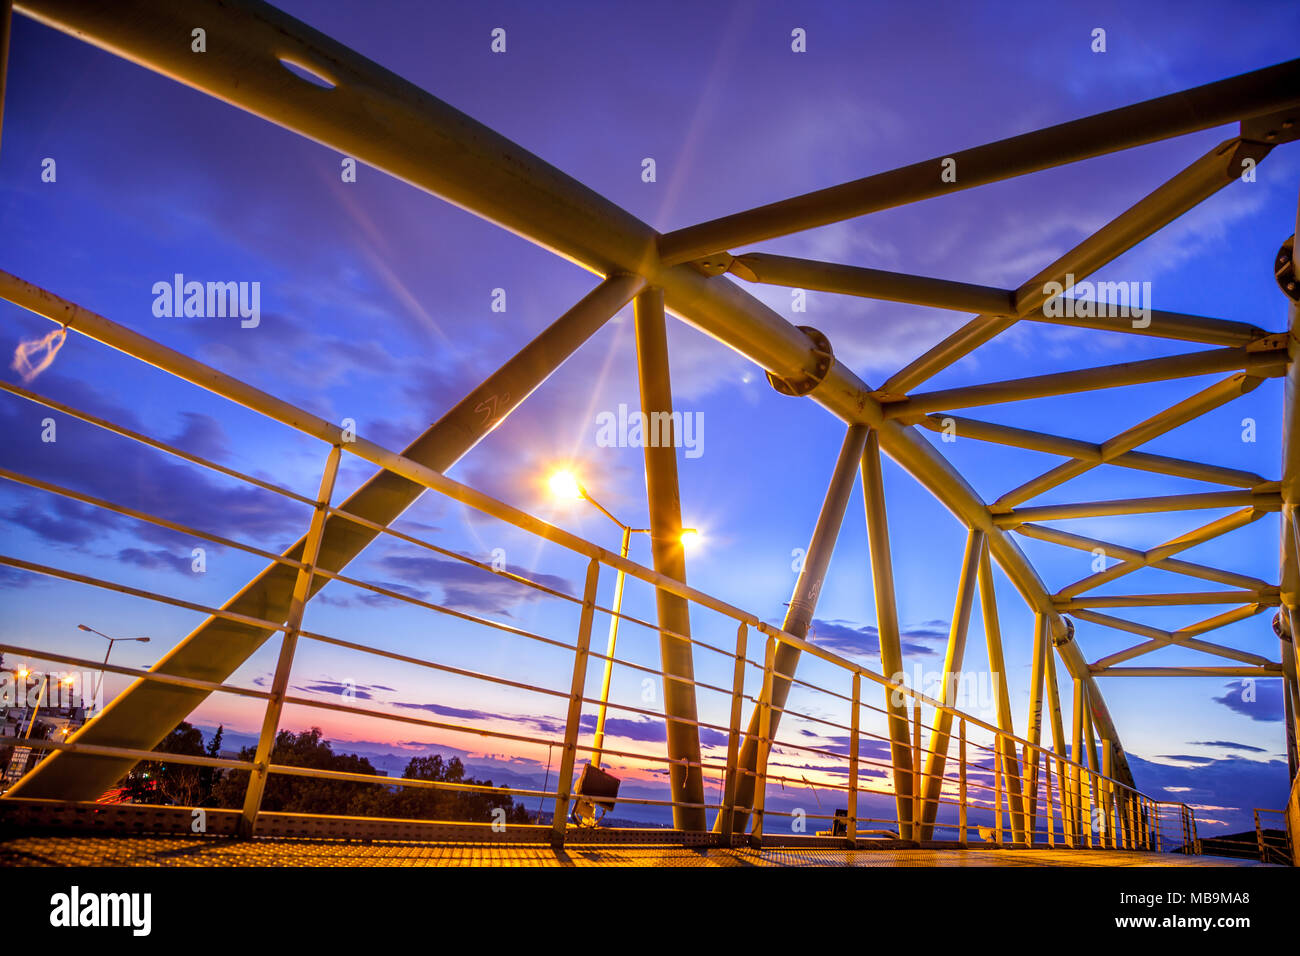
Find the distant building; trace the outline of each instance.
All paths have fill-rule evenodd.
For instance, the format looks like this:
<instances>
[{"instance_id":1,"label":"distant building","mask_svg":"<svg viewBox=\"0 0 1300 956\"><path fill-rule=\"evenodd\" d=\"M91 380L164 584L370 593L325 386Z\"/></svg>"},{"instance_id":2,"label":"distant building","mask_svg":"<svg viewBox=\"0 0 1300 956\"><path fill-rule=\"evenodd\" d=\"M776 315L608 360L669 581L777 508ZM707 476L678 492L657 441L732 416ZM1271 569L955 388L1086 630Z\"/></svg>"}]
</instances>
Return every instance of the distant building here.
<instances>
[{"instance_id":1,"label":"distant building","mask_svg":"<svg viewBox=\"0 0 1300 956\"><path fill-rule=\"evenodd\" d=\"M24 743L24 739L60 739L69 736L86 722L88 709L84 706L50 707L0 706L0 748L12 746L0 784L0 793L8 789L52 751L41 748L34 748Z\"/></svg>"}]
</instances>

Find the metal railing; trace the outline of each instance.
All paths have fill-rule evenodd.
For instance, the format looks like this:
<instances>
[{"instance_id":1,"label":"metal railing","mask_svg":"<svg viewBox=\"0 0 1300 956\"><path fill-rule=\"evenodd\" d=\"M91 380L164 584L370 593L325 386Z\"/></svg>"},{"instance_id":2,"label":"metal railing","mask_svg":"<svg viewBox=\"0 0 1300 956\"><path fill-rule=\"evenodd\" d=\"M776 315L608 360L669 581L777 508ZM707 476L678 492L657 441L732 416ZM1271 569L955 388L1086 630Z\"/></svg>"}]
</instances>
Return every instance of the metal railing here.
<instances>
[{"instance_id":1,"label":"metal railing","mask_svg":"<svg viewBox=\"0 0 1300 956\"><path fill-rule=\"evenodd\" d=\"M91 313L79 309L69 327L325 443L328 451L319 493L314 499L9 383L0 386L9 396L37 404L186 462L311 508L310 528L299 559L9 469L0 469L6 481L287 566L298 575L287 620L263 619L7 554L0 556L5 566L283 634L271 690L117 666L6 641L0 651L208 693L229 694L267 702L254 760L176 754L66 740L31 740L33 748L139 760L158 760L250 774L241 820L243 833L255 834L268 775L288 775L392 787L484 792L552 802L549 839L558 844L566 838L578 756L594 749L582 730L583 707L598 704L585 690L590 667L612 667L686 684L709 699L702 713L726 716L675 721L726 737L725 751L687 762L709 781L705 802L689 805L714 814L714 828L725 843L738 831L754 842L777 840L775 820L788 819L792 838L807 834L807 821L827 820L832 840L898 837L916 843L966 843L974 832L991 845L1149 849L1197 846L1194 815L1186 805L1158 802L1112 777L1093 743L1069 756L1021 737L760 620L755 615L618 555L359 437ZM274 762L274 743L285 705L376 719L533 748L560 749L555 788L531 789L313 769ZM349 512L331 503L343 453L365 460L587 560L580 597ZM565 704L557 736L511 732L466 720L434 719L291 693L290 677L300 640L369 655L477 686L492 686ZM303 611L317 576L494 632L508 639L561 654L572 677L558 687L484 672L303 628ZM315 565L326 519L348 522L513 583L577 612L576 630L562 638L495 620ZM594 617L617 613L597 600L601 574L606 568L624 572L630 581L682 597L718 631L715 621L727 621L727 637L693 638L619 610L620 622L688 644L718 680L679 677L623 657L609 657L590 648ZM634 773L661 773L678 761L649 750L602 747L602 753ZM758 758L752 767L740 759L746 707L759 713ZM777 648L784 645L799 649L807 660L801 677L776 671ZM660 710L610 699L608 707L640 719L662 720ZM812 790L818 812L788 806L786 786ZM623 796L620 806L681 808L682 800ZM926 714L956 721L957 733L921 733ZM792 697L777 705L772 689L788 680ZM900 719L907 725L906 746L889 724ZM825 808L820 797L827 791L845 806ZM754 784L752 801L739 799L745 780ZM893 805L894 813L872 811L871 803Z\"/></svg>"},{"instance_id":2,"label":"metal railing","mask_svg":"<svg viewBox=\"0 0 1300 956\"><path fill-rule=\"evenodd\" d=\"M1250 833L1206 838L1199 843L1198 852L1207 852L1213 855L1256 859L1264 863L1293 866L1293 852L1290 835L1286 828L1286 810L1252 808L1254 831Z\"/></svg>"}]
</instances>

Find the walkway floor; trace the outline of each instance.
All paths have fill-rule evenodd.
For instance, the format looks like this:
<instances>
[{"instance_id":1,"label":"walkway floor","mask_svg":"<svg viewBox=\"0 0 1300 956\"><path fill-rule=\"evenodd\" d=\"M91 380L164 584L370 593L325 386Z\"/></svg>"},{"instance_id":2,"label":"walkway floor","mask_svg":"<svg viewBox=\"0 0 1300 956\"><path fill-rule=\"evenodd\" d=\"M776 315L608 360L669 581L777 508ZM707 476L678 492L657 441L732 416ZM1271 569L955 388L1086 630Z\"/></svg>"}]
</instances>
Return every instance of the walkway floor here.
<instances>
[{"instance_id":1,"label":"walkway floor","mask_svg":"<svg viewBox=\"0 0 1300 956\"><path fill-rule=\"evenodd\" d=\"M557 852L544 845L447 844L280 839L237 840L197 836L135 836L61 835L57 836L21 836L0 840L0 866L194 866L217 867L264 866L657 866L824 867L828 866L923 867L1029 867L1261 866L1254 861L1125 851L1044 850L885 850L702 848L654 845L579 845Z\"/></svg>"}]
</instances>

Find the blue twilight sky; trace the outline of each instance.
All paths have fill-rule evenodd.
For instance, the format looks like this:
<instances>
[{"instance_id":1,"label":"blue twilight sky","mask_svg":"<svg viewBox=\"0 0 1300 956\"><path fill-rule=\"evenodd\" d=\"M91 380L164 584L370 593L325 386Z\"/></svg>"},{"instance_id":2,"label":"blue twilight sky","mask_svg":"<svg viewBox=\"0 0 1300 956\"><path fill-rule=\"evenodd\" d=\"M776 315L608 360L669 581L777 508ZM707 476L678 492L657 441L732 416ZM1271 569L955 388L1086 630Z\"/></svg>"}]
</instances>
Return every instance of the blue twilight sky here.
<instances>
[{"instance_id":1,"label":"blue twilight sky","mask_svg":"<svg viewBox=\"0 0 1300 956\"><path fill-rule=\"evenodd\" d=\"M693 4L282 2L282 8L520 143L661 231L1277 63L1294 54L1300 7L1262 2L1228 14L1212 3L1038 5L758 3ZM339 154L20 16L15 17L0 163L0 267L337 423L353 417L361 435L398 450L594 285L591 274L469 214L362 165L355 183L341 183ZM689 563L690 583L779 623L824 492L844 426L816 405L775 394L754 365L676 320L669 337L677 408L703 417L702 455L679 458L683 518L706 538ZM881 213L748 248L1013 288L1235 131L1225 127ZM1248 825L1250 806L1282 806L1287 785L1279 686L1264 680L1251 694L1225 679L1109 679L1101 684L1143 790L1196 804L1205 833ZM591 509L554 504L542 480L558 463L575 466L594 495L631 525L646 525L642 451L597 446L596 415L638 403L630 308L609 323L450 475L614 548L618 531ZM45 408L0 395L0 466L277 552L306 530L307 509L56 414L57 442L40 441ZM1294 230L1300 152L1288 145L1261 163L1256 183L1235 183L1095 276L1151 284L1154 307L1282 328L1286 308L1270 272L1277 245ZM75 334L31 389L306 495L316 492L324 446ZM266 565L262 558L209 545L205 573L190 570L195 539L3 482L4 554L218 606ZM350 680L368 708L554 739L562 699L468 681L306 641L295 663L294 687L328 701ZM570 664L564 652L332 583L308 609L307 629L549 688L567 687ZM153 639L114 650L115 662L147 667L203 619L196 613L0 566L3 640L97 658L103 642L75 625ZM941 668L965 529L901 468L884 464L907 665L927 675ZM745 286L787 318L826 331L841 359L874 386L970 318L967 314L809 293L806 314L793 313L788 289ZM396 540L372 546L347 573L558 639L570 640L576 618L570 603L539 597ZM1176 354L1198 345L1024 323L927 383L926 390ZM284 727L322 726L338 746L402 762L428 750L463 753L484 775L541 784L547 748L305 708L288 708ZM1209 377L970 410L970 416L1100 442L1216 381ZM1281 386L1271 379L1253 392L1142 449L1278 476ZM499 547L512 568L580 592L582 560L431 495L403 516L401 528L486 562ZM865 526L855 494L817 610L812 640L878 665ZM261 283L261 324L245 330L237 319L155 317L152 286L174 277ZM987 501L1060 462L1059 458L926 433ZM1278 517L1271 515L1181 557L1276 581ZM1063 521L1056 527L1145 549L1222 516L1225 511ZM1106 466L1050 491L1032 504L1221 488ZM995 572L1017 731L1027 715L1032 618L1008 580ZM833 729L792 719L787 737L827 752L783 752L788 774L822 785L843 773ZM1019 538L1052 591L1090 574L1091 555ZM203 704L194 722L255 734L261 710L226 696ZM1213 640L1277 658L1269 612L1214 633ZM663 721L626 711L611 728L612 748L659 749ZM1102 594L1207 589L1196 580L1146 569L1107 585ZM616 670L614 700L658 713L662 694L643 671ZM51 330L50 322L0 302L5 353ZM1132 637L1080 622L1079 642L1090 661L1134 643ZM653 632L625 626L619 654L652 670L659 660ZM1165 629L1224 611L1224 607L1115 612ZM797 692L790 705L825 721L848 722L840 701ZM278 646L273 640L236 673L234 682L265 684ZM694 633L724 646L735 636L726 620L697 612ZM1224 662L1169 647L1136 661L1156 666ZM641 794L663 793L647 764L614 759ZM698 650L699 679L729 684L726 659ZM967 668L987 671L978 609L968 645ZM701 691L701 719L724 725L726 699ZM653 595L632 583L624 608L649 620ZM372 471L346 460L337 501ZM801 678L847 681L807 661ZM492 28L507 29L507 53L489 51ZM790 51L793 28L807 30L807 53ZM1094 27L1107 30L1107 52L1091 52ZM719 733L705 731L706 755L720 757ZM642 182L643 158L656 159L657 182ZM1242 441L1243 418L1255 419L1258 442ZM491 310L496 288L507 290L506 313ZM44 159L56 160L57 181L42 182Z\"/></svg>"}]
</instances>

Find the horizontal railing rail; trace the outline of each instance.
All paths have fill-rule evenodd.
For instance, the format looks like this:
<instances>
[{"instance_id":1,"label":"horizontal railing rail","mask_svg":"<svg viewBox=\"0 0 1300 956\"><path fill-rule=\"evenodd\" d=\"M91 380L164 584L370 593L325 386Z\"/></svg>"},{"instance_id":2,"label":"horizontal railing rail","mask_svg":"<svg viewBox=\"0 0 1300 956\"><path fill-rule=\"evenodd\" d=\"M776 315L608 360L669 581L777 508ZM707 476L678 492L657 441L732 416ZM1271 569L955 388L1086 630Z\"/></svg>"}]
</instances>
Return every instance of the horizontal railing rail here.
<instances>
[{"instance_id":1,"label":"horizontal railing rail","mask_svg":"<svg viewBox=\"0 0 1300 956\"><path fill-rule=\"evenodd\" d=\"M599 664L682 683L725 704L729 720L672 718L676 723L727 736L726 755L685 761L642 749L598 748L636 772L678 764L716 775L702 803L624 795L618 805L704 808L728 822L749 817L749 840L775 839L768 821L785 817L793 827L828 820L832 837L902 836L920 821L964 844L973 828L989 843L1159 849L1167 845L1170 811L1194 834L1194 817L1185 805L1159 803L1100 770L1094 756L1058 753L761 620L757 616L581 538L360 437L347 440L336 426L92 313L74 307L66 326L322 442L331 450L321 494L316 500L18 386L0 383L7 395L49 408L126 439L313 509L309 544L326 517L357 524L581 610L577 638L569 641L407 594L357 576L315 566L310 549L297 558L3 467L0 477L10 483L284 565L309 582L315 576L567 654L574 668L571 687L545 686L302 628L301 611L286 620L268 620L8 554L0 554L0 565L280 633L284 644L272 691L117 666L14 643L0 643L0 651L198 691L265 700L277 718L264 726L257 760L232 760L57 740L23 740L34 749L177 763L250 774L246 829L254 833L266 775L304 776L380 786L491 793L553 802L553 838L562 841L575 799L574 770L578 754L597 752L579 727L584 705L600 705L637 718L664 719L657 708L587 696L587 667ZM270 745L285 705L418 726L430 730L562 751L555 787L496 786L297 767L275 763ZM287 692L294 651L299 639L429 670L452 678L568 702L568 714L554 722L563 735L514 733L462 720L439 720ZM369 462L589 561L585 593L576 595L331 505L334 475L343 452ZM738 628L734 647L672 630L596 601L601 569L616 570L641 585L675 594L703 613L718 615ZM589 647L596 614L685 642L731 669L731 686L700 677L687 678ZM863 685L900 702L910 741L911 770L905 773L889 755L898 742L884 728L900 710L863 700ZM833 681L778 672L774 652L782 645L797 649L821 666L833 668ZM737 756L746 705L761 715L757 764L743 767ZM922 744L922 709L955 719L958 731ZM776 806L787 786L810 791L816 808ZM860 806L863 797L896 803L893 820ZM749 807L735 800L739 779L756 783ZM778 705L772 691L777 680L788 681L793 696ZM922 761L937 754L945 760L943 772L921 771ZM765 637L762 657L749 651L750 629ZM847 807L823 807L822 794L835 794ZM0 272L0 286L27 284ZM780 737L770 731L774 717L785 722ZM795 695L813 697L817 703L798 707ZM859 829L859 824L892 824L894 828ZM933 797L922 786L938 778Z\"/></svg>"}]
</instances>

